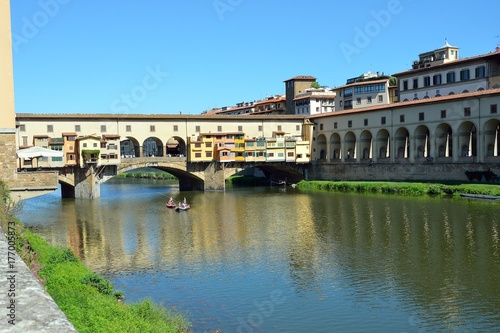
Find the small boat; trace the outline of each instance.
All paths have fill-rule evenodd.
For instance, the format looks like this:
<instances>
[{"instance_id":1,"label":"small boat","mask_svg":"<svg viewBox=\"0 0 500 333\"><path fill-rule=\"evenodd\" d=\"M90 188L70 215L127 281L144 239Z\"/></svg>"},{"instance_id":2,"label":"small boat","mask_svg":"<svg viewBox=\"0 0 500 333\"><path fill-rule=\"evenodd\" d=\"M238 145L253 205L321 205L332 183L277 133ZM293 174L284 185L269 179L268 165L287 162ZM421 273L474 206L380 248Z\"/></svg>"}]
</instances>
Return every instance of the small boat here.
<instances>
[{"instance_id":1,"label":"small boat","mask_svg":"<svg viewBox=\"0 0 500 333\"><path fill-rule=\"evenodd\" d=\"M466 198L478 199L482 199L493 200L500 199L500 196L489 195L473 194L465 193L461 193L460 196Z\"/></svg>"},{"instance_id":2,"label":"small boat","mask_svg":"<svg viewBox=\"0 0 500 333\"><path fill-rule=\"evenodd\" d=\"M175 202L173 200L169 200L166 204L167 207L170 208L175 208L177 206Z\"/></svg>"},{"instance_id":3,"label":"small boat","mask_svg":"<svg viewBox=\"0 0 500 333\"><path fill-rule=\"evenodd\" d=\"M175 206L175 210L178 211L184 211L190 209L190 205L186 203L180 203L179 205Z\"/></svg>"}]
</instances>

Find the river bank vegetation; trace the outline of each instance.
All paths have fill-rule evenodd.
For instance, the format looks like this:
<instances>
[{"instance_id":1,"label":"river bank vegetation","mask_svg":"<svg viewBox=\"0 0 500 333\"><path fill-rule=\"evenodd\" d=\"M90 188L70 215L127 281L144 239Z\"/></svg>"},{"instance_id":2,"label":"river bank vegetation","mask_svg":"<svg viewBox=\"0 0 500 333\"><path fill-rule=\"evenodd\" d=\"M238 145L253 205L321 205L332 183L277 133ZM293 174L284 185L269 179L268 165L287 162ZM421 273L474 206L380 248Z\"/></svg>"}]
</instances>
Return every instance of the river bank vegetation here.
<instances>
[{"instance_id":1,"label":"river bank vegetation","mask_svg":"<svg viewBox=\"0 0 500 333\"><path fill-rule=\"evenodd\" d=\"M121 178L142 178L147 179L168 180L177 180L177 178L169 173L164 171L158 170L152 169L154 170L142 169L144 170L139 170L135 171L127 172L117 175L116 177Z\"/></svg>"},{"instance_id":2,"label":"river bank vegetation","mask_svg":"<svg viewBox=\"0 0 500 333\"><path fill-rule=\"evenodd\" d=\"M459 184L432 183L402 182L386 182L382 181L378 182L352 181L301 181L296 186L299 190L308 191L328 191L351 192L374 193L396 194L405 195L445 195L458 196L462 193L500 196L500 185L496 184L471 183Z\"/></svg>"},{"instance_id":3,"label":"river bank vegetation","mask_svg":"<svg viewBox=\"0 0 500 333\"><path fill-rule=\"evenodd\" d=\"M44 287L79 332L188 332L189 322L185 317L147 299L139 303L128 304L123 302L124 294L119 291L115 291L111 283L89 269L77 258L69 248L61 249L48 244L44 239L25 228L13 216L16 206L11 199L4 183L0 180L0 222L3 229L7 231L7 223L15 220L16 244L16 250Z\"/></svg>"}]
</instances>

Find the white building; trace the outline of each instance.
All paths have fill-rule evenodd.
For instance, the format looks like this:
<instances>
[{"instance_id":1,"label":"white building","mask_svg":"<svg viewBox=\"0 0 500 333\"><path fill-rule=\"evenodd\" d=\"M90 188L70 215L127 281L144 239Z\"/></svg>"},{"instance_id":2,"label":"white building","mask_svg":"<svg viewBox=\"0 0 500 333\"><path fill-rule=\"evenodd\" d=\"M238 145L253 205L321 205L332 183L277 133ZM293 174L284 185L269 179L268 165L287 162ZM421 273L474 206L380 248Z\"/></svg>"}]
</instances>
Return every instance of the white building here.
<instances>
[{"instance_id":1,"label":"white building","mask_svg":"<svg viewBox=\"0 0 500 333\"><path fill-rule=\"evenodd\" d=\"M390 89L390 77L382 75L367 73L356 78L348 79L346 85L335 88L334 90L336 94L335 105L335 110L338 111L362 108L387 104L392 103Z\"/></svg>"},{"instance_id":2,"label":"white building","mask_svg":"<svg viewBox=\"0 0 500 333\"><path fill-rule=\"evenodd\" d=\"M321 88L308 88L305 93L299 94L294 98L295 114L304 115L314 115L331 112L335 112L335 99L336 95L334 91L326 86Z\"/></svg>"},{"instance_id":3,"label":"white building","mask_svg":"<svg viewBox=\"0 0 500 333\"><path fill-rule=\"evenodd\" d=\"M500 53L498 50L487 54L461 59L459 59L458 52L458 47L452 46L446 42L442 47L435 50L423 53L419 55L419 60L414 62L411 70L394 74L397 77L399 84L398 88L400 101L409 101L456 94L483 90L500 87L500 80L497 78L500 73Z\"/></svg>"}]
</instances>

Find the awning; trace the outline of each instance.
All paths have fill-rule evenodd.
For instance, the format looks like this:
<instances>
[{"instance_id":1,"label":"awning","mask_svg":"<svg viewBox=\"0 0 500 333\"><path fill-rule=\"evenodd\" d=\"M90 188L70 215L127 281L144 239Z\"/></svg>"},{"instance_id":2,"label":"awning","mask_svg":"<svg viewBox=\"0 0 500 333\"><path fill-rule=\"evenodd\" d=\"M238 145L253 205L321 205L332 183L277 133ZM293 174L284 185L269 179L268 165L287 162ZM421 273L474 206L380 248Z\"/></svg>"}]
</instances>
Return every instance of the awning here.
<instances>
[{"instance_id":1,"label":"awning","mask_svg":"<svg viewBox=\"0 0 500 333\"><path fill-rule=\"evenodd\" d=\"M20 158L29 159L41 157L63 157L63 152L61 151L56 151L49 149L48 149L41 147L30 147L32 148L21 149L17 151L17 157Z\"/></svg>"}]
</instances>

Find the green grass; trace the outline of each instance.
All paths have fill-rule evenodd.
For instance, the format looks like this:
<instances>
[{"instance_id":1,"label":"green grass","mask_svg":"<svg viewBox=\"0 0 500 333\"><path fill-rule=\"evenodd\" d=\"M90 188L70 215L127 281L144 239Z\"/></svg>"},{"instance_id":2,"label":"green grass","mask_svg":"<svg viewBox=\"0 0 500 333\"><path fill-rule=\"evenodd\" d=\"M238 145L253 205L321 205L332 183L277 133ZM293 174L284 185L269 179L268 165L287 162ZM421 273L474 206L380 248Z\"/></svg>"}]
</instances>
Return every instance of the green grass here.
<instances>
[{"instance_id":1,"label":"green grass","mask_svg":"<svg viewBox=\"0 0 500 333\"><path fill-rule=\"evenodd\" d=\"M304 191L333 191L346 192L381 193L407 195L451 195L458 196L462 193L493 195L500 195L500 185L496 184L481 184L477 183L455 184L430 183L404 182L378 182L344 181L302 181L297 184L297 188Z\"/></svg>"},{"instance_id":2,"label":"green grass","mask_svg":"<svg viewBox=\"0 0 500 333\"><path fill-rule=\"evenodd\" d=\"M186 317L148 299L138 303L122 303L123 292L115 291L111 283L89 269L76 257L70 249L61 249L48 244L43 238L23 227L12 215L13 207L4 183L0 180L0 222L4 230L13 230L6 228L8 223L15 223L16 250L42 284L79 333L122 332L165 332L169 333L188 332L190 325Z\"/></svg>"},{"instance_id":3,"label":"green grass","mask_svg":"<svg viewBox=\"0 0 500 333\"><path fill-rule=\"evenodd\" d=\"M169 173L162 171L130 171L132 172L128 172L117 175L116 177L121 178L141 178L150 179L171 180L177 180L177 178Z\"/></svg>"}]
</instances>

